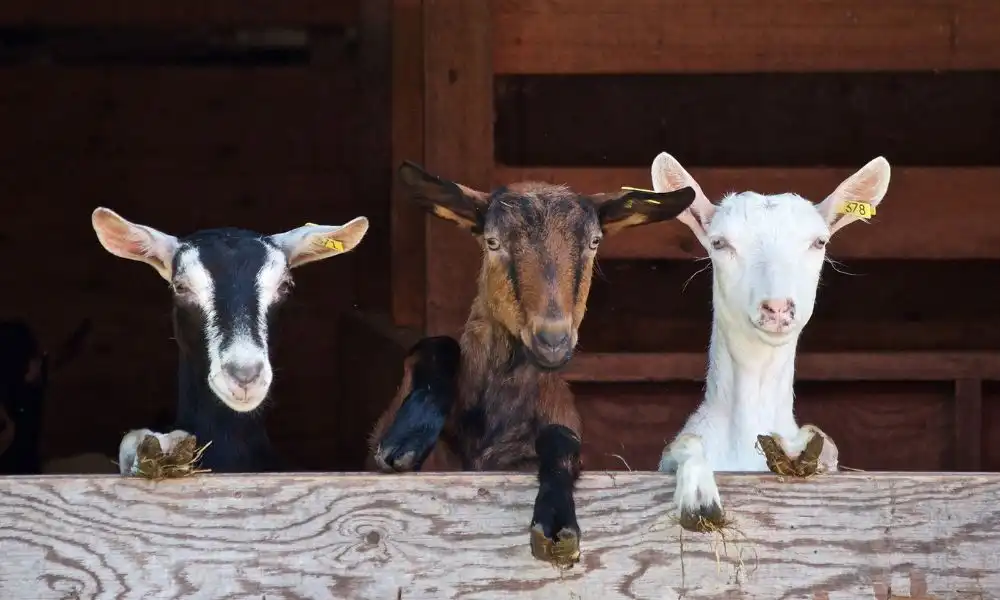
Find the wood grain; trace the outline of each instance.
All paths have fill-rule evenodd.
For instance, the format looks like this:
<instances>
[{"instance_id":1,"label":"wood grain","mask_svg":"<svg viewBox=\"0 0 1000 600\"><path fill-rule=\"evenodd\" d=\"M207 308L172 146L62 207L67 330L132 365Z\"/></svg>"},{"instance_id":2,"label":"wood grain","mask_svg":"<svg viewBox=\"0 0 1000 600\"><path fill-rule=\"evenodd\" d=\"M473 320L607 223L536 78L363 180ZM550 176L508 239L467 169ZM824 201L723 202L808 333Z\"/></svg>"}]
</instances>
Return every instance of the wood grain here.
<instances>
[{"instance_id":1,"label":"wood grain","mask_svg":"<svg viewBox=\"0 0 1000 600\"><path fill-rule=\"evenodd\" d=\"M836 258L893 258L925 259L1000 258L1000 234L990 221L979 216L993 212L995 191L1000 187L1000 168L911 168L893 168L891 185L875 219L870 223L876 227L853 227L843 230L831 244L829 253ZM770 168L733 169L691 168L691 172L710 198L717 201L726 192L751 190L761 193L795 192L815 202L822 200L856 169L792 169ZM689 258L705 255L686 227L677 222L665 222L638 228L620 236L610 237L600 250L599 258ZM602 169L504 168L494 172L494 183L501 184L527 179L569 184L580 191L589 193L613 190L625 185L650 187L650 174L647 168ZM961 210L955 209L960 198Z\"/></svg>"},{"instance_id":2,"label":"wood grain","mask_svg":"<svg viewBox=\"0 0 1000 600\"><path fill-rule=\"evenodd\" d=\"M491 0L496 38L493 54L496 73L633 73L700 72L933 70L988 69L1000 67L1000 39L997 35L1000 9L993 0L842 0L835 2L820 0L705 0L697 2L673 0Z\"/></svg>"},{"instance_id":3,"label":"wood grain","mask_svg":"<svg viewBox=\"0 0 1000 600\"><path fill-rule=\"evenodd\" d=\"M582 563L565 573L530 557L526 530L536 486L534 477L502 474L375 476L348 475L220 476L158 483L109 477L0 478L0 598L168 598L465 599L537 598L548 599L803 598L856 599L929 595L936 598L995 598L1000 589L999 475L841 474L799 482L779 482L771 475L720 476L721 493L747 541L723 548L713 536L684 533L671 523L673 478L661 474L587 472L578 486L578 514L584 534Z\"/></svg>"}]
</instances>

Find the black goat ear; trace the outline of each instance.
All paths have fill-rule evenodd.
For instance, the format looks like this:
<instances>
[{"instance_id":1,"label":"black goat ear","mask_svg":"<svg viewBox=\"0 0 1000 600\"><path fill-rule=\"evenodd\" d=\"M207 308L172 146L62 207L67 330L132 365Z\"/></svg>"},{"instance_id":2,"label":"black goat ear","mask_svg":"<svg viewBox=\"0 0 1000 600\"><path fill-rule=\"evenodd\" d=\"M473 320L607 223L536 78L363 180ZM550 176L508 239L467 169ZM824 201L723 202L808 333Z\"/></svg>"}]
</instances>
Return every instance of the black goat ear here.
<instances>
[{"instance_id":1,"label":"black goat ear","mask_svg":"<svg viewBox=\"0 0 1000 600\"><path fill-rule=\"evenodd\" d=\"M602 228L606 234L611 234L630 227L673 219L690 206L695 198L695 191L689 186L667 192L658 192L633 188L624 188L614 193L598 194L592 197L597 205Z\"/></svg>"},{"instance_id":2,"label":"black goat ear","mask_svg":"<svg viewBox=\"0 0 1000 600\"><path fill-rule=\"evenodd\" d=\"M482 233L486 212L489 202L489 194L433 175L414 163L406 161L400 166L398 173L400 181L416 202L428 212L440 218L450 221L475 234Z\"/></svg>"}]
</instances>

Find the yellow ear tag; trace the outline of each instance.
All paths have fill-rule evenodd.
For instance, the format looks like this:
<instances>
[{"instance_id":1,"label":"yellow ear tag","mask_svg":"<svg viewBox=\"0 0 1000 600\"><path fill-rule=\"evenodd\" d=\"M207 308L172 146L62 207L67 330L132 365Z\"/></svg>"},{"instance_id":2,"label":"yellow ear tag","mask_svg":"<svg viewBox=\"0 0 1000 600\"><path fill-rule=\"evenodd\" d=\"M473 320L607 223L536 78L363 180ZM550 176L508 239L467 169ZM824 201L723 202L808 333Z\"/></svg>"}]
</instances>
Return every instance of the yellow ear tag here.
<instances>
[{"instance_id":1,"label":"yellow ear tag","mask_svg":"<svg viewBox=\"0 0 1000 600\"><path fill-rule=\"evenodd\" d=\"M657 193L653 190L644 189L625 186L621 186L621 190L626 191L633 191L649 193ZM660 201L652 199L645 199L644 202L648 204L652 204L659 205ZM630 209L632 206L632 200L627 200L624 207Z\"/></svg>"},{"instance_id":2,"label":"yellow ear tag","mask_svg":"<svg viewBox=\"0 0 1000 600\"><path fill-rule=\"evenodd\" d=\"M847 215L853 215L865 220L866 220L872 217L876 214L876 207L866 202L848 201L841 205L838 212Z\"/></svg>"},{"instance_id":3,"label":"yellow ear tag","mask_svg":"<svg viewBox=\"0 0 1000 600\"><path fill-rule=\"evenodd\" d=\"M344 252L344 246L342 242L333 238L329 238L320 242L319 243L328 249L337 250L335 251ZM306 223L306 226L318 226L317 224L313 223Z\"/></svg>"}]
</instances>

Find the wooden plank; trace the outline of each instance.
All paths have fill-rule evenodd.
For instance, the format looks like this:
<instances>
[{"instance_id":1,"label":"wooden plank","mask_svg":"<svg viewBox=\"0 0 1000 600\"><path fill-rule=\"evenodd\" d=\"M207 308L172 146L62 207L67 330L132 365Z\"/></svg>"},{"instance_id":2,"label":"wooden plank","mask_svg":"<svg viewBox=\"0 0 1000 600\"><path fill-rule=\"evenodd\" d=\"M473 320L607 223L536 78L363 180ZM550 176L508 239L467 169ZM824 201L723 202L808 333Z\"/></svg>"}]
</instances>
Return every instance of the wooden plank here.
<instances>
[{"instance_id":1,"label":"wooden plank","mask_svg":"<svg viewBox=\"0 0 1000 600\"><path fill-rule=\"evenodd\" d=\"M488 2L469 2L465 0L425 0L423 5L424 82L425 88L424 123L424 161L427 168L438 175L477 188L488 188L492 177L493 159L493 120L490 9ZM448 322L448 316L457 312L467 312L475 291L475 274L480 254L472 237L452 224L436 219L427 219L426 284L427 301L426 328L429 334L458 333Z\"/></svg>"},{"instance_id":2,"label":"wooden plank","mask_svg":"<svg viewBox=\"0 0 1000 600\"><path fill-rule=\"evenodd\" d=\"M494 59L496 73L601 73L934 70L990 69L1000 67L1000 7L992 0L844 0L833 2L826 0L707 0L696 2L677 0L492 0L496 33Z\"/></svg>"},{"instance_id":3,"label":"wooden plank","mask_svg":"<svg viewBox=\"0 0 1000 600\"><path fill-rule=\"evenodd\" d=\"M1000 166L996 140L1000 119L994 98L1000 97L1000 71L893 72L624 75L549 75L497 77L496 85L496 161L511 166L604 167L644 165L665 148L689 166L736 167L859 167L881 153L894 164L928 167ZM740 102L734 102L734 90L738 90Z\"/></svg>"},{"instance_id":4,"label":"wooden plank","mask_svg":"<svg viewBox=\"0 0 1000 600\"><path fill-rule=\"evenodd\" d=\"M179 68L6 68L0 69L0 127L7 143L0 147L0 161L9 164L18 161L51 170L85 161L152 159L162 164L187 163L205 165L209 170L235 164L254 167L328 169L332 163L345 162L353 135L356 95L353 67L342 58L336 68Z\"/></svg>"},{"instance_id":5,"label":"wooden plank","mask_svg":"<svg viewBox=\"0 0 1000 600\"><path fill-rule=\"evenodd\" d=\"M830 254L837 258L1000 259L1000 232L985 215L995 214L995 191L1000 188L1000 168L923 168L903 167L893 169L892 182L872 228L852 227L843 230L831 244ZM822 200L854 169L783 169L779 168L737 169L690 168L691 172L712 200L718 200L725 192L751 190L761 193L796 192L814 201ZM600 252L600 258L650 258L683 259L704 256L704 251L685 227L676 221L640 227L607 240ZM494 174L494 184L501 184L524 179L535 179L557 183L567 183L582 192L610 191L625 185L647 187L651 186L649 168L598 169L500 168Z\"/></svg>"},{"instance_id":6,"label":"wooden plank","mask_svg":"<svg viewBox=\"0 0 1000 600\"><path fill-rule=\"evenodd\" d=\"M983 379L1000 379L1000 352L844 352L840 353L799 353L796 362L796 378L802 380L843 381L944 381L970 378ZM699 381L705 378L707 354L703 352L693 353L579 353L565 368L563 375L566 380L574 382L616 382Z\"/></svg>"},{"instance_id":7,"label":"wooden plank","mask_svg":"<svg viewBox=\"0 0 1000 600\"><path fill-rule=\"evenodd\" d=\"M981 380L973 378L962 378L955 381L955 410L954 414L955 424L954 429L957 452L957 465L961 470L970 471L981 471L983 460L983 386Z\"/></svg>"},{"instance_id":8,"label":"wooden plank","mask_svg":"<svg viewBox=\"0 0 1000 600\"><path fill-rule=\"evenodd\" d=\"M426 248L425 243L426 213L410 199L396 177L396 168L405 160L424 163L424 109L424 66L422 0L394 0L392 20L393 49L392 84L392 135L391 262L392 318L397 325L422 329L425 323L426 311Z\"/></svg>"},{"instance_id":9,"label":"wooden plank","mask_svg":"<svg viewBox=\"0 0 1000 600\"><path fill-rule=\"evenodd\" d=\"M13 27L61 26L67 27L122 26L236 26L268 25L333 26L355 24L358 15L359 0L285 0L278 2L267 0L177 0L169 2L131 2L127 0L99 0L83 3L72 0L9 0L0 4L0 26Z\"/></svg>"},{"instance_id":10,"label":"wooden plank","mask_svg":"<svg viewBox=\"0 0 1000 600\"><path fill-rule=\"evenodd\" d=\"M158 483L112 476L0 478L0 592L5 598L128 597L267 597L383 599L504 598L610 600L697 597L872 599L892 597L930 598L991 597L1000 587L1000 531L993 525L1000 517L1000 474L925 474L919 473L845 474L784 483L772 475L720 475L719 488L742 535L724 547L716 536L683 532L672 522L672 477L660 474L586 472L579 483L576 504L582 531L582 562L567 573L530 557L527 529L537 488L535 476L495 474L209 476Z\"/></svg>"},{"instance_id":11,"label":"wooden plank","mask_svg":"<svg viewBox=\"0 0 1000 600\"><path fill-rule=\"evenodd\" d=\"M795 386L795 416L799 423L815 423L834 439L839 448L841 465L863 470L934 471L967 470L959 462L963 443L955 441L953 381L812 381L799 379ZM675 437L704 397L704 383L692 381L655 382L574 383L572 387L584 432L582 453L587 470L655 470L666 443Z\"/></svg>"}]
</instances>

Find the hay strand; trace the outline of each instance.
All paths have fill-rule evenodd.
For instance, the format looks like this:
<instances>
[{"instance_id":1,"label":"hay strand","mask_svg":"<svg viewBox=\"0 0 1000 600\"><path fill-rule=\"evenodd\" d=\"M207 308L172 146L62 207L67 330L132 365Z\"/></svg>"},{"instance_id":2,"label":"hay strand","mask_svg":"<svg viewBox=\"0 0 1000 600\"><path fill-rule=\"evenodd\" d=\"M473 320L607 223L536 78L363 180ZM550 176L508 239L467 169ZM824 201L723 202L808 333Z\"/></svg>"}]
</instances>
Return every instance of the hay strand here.
<instances>
[{"instance_id":1,"label":"hay strand","mask_svg":"<svg viewBox=\"0 0 1000 600\"><path fill-rule=\"evenodd\" d=\"M196 439L193 435L189 435L174 445L169 452L164 453L158 439L154 436L146 435L140 443L137 450L137 456L138 466L136 470L136 475L148 479L157 480L188 477L210 472L210 469L199 469L199 463L206 449L211 445L211 441L198 448Z\"/></svg>"}]
</instances>

